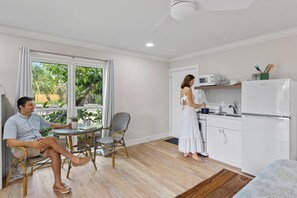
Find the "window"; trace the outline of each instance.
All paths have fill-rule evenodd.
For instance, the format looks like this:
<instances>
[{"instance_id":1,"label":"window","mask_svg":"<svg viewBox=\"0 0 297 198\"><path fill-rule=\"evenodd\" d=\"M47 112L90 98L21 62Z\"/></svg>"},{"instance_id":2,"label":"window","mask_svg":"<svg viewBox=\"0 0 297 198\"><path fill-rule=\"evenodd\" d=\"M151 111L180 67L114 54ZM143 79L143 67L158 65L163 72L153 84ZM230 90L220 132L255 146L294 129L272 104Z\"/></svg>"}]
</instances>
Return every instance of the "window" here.
<instances>
[{"instance_id":1,"label":"window","mask_svg":"<svg viewBox=\"0 0 297 198\"><path fill-rule=\"evenodd\" d=\"M103 124L102 123L102 115L103 95L103 70L102 68L86 66L76 65L75 68L75 107L77 110L77 114L79 118L83 118L83 122L86 122L87 120L91 120L99 125Z\"/></svg>"},{"instance_id":2,"label":"window","mask_svg":"<svg viewBox=\"0 0 297 198\"><path fill-rule=\"evenodd\" d=\"M104 64L103 62L77 59L58 59L39 57L32 57L32 82L33 96L36 107L35 111L47 120L51 122L66 123L68 118L74 116L78 116L80 123L84 123L87 120L92 120L94 125L101 126L102 122L103 89L103 82Z\"/></svg>"}]
</instances>

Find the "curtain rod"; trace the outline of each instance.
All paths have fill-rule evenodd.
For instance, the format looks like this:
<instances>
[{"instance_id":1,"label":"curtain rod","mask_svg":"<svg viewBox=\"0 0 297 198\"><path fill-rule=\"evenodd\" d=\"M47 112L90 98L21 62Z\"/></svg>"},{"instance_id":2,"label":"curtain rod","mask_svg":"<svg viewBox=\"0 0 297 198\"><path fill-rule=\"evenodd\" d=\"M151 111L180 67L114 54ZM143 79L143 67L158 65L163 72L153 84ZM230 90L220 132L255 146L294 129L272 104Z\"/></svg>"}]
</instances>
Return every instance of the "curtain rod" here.
<instances>
[{"instance_id":1,"label":"curtain rod","mask_svg":"<svg viewBox=\"0 0 297 198\"><path fill-rule=\"evenodd\" d=\"M30 48L30 52L36 52L49 54L56 55L65 56L75 58L80 58L92 60L102 61L106 62L109 60L100 59L85 57L80 56L76 56L65 54L50 52L35 50L31 50Z\"/></svg>"}]
</instances>

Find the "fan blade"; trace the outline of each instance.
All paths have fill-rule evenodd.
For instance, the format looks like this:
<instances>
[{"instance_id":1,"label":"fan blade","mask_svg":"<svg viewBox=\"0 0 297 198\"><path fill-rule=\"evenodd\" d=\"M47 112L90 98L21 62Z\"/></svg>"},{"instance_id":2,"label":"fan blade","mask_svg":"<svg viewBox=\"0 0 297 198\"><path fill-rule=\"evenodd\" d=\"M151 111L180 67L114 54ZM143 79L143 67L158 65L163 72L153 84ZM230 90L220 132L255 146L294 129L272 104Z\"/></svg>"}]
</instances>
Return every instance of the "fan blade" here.
<instances>
[{"instance_id":1,"label":"fan blade","mask_svg":"<svg viewBox=\"0 0 297 198\"><path fill-rule=\"evenodd\" d=\"M197 9L199 10L208 11L212 11L229 10L244 9L249 8L253 1L254 0L197 0Z\"/></svg>"},{"instance_id":2,"label":"fan blade","mask_svg":"<svg viewBox=\"0 0 297 198\"><path fill-rule=\"evenodd\" d=\"M151 30L151 33L155 31L162 23L169 20L173 20L171 16L170 17L170 13L168 14L161 19Z\"/></svg>"}]
</instances>

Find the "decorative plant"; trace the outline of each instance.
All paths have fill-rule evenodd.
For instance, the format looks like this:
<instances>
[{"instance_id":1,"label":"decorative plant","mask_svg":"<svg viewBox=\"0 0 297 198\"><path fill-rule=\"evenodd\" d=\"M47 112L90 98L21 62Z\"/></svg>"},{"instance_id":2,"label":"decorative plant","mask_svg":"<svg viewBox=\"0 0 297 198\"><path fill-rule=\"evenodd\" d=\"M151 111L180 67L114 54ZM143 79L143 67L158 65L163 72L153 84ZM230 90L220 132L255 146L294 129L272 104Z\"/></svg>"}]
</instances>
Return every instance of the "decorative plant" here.
<instances>
[{"instance_id":1,"label":"decorative plant","mask_svg":"<svg viewBox=\"0 0 297 198\"><path fill-rule=\"evenodd\" d=\"M79 118L77 116L74 116L69 118L71 121L71 128L73 129L77 129L78 127L78 122Z\"/></svg>"}]
</instances>

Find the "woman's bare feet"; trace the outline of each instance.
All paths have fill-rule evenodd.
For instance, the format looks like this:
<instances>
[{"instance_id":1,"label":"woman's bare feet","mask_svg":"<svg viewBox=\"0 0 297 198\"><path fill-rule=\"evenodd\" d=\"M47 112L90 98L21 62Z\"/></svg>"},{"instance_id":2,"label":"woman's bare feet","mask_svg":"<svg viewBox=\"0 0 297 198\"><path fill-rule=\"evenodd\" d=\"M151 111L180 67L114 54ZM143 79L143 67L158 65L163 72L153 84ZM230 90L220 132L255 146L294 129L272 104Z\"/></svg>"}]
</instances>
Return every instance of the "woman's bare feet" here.
<instances>
[{"instance_id":1,"label":"woman's bare feet","mask_svg":"<svg viewBox=\"0 0 297 198\"><path fill-rule=\"evenodd\" d=\"M191 153L184 153L184 157L187 157L191 156Z\"/></svg>"},{"instance_id":2,"label":"woman's bare feet","mask_svg":"<svg viewBox=\"0 0 297 198\"><path fill-rule=\"evenodd\" d=\"M202 158L198 157L197 153L194 153L192 156L192 158L196 161L200 163L203 163L204 161Z\"/></svg>"}]
</instances>

